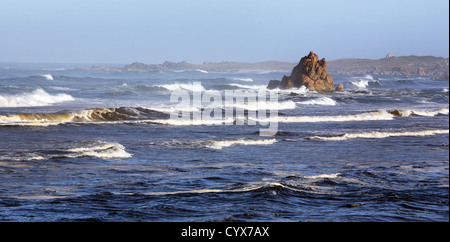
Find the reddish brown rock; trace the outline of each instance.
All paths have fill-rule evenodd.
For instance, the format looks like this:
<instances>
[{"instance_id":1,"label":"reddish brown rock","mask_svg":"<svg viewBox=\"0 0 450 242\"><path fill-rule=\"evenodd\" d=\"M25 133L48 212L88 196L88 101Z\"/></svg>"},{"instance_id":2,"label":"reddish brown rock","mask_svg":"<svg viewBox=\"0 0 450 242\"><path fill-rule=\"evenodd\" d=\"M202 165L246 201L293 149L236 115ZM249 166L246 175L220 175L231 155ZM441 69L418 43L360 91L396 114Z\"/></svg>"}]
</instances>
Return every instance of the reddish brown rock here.
<instances>
[{"instance_id":1,"label":"reddish brown rock","mask_svg":"<svg viewBox=\"0 0 450 242\"><path fill-rule=\"evenodd\" d=\"M335 91L340 92L344 91L343 90L344 85L342 84L341 84L337 86L335 90Z\"/></svg>"},{"instance_id":2,"label":"reddish brown rock","mask_svg":"<svg viewBox=\"0 0 450 242\"><path fill-rule=\"evenodd\" d=\"M280 89L298 88L302 86L308 87L307 88L312 91L316 91L320 93L329 92L333 92L334 88L334 82L332 77L327 73L326 69L327 63L324 58L319 61L317 55L311 51L308 56L303 57L300 61L298 65L293 68L292 72L290 77L284 76L280 84Z\"/></svg>"},{"instance_id":3,"label":"reddish brown rock","mask_svg":"<svg viewBox=\"0 0 450 242\"><path fill-rule=\"evenodd\" d=\"M289 76L284 75L280 84L279 88L282 89L288 89L295 88L295 84L293 82L291 77Z\"/></svg>"}]
</instances>

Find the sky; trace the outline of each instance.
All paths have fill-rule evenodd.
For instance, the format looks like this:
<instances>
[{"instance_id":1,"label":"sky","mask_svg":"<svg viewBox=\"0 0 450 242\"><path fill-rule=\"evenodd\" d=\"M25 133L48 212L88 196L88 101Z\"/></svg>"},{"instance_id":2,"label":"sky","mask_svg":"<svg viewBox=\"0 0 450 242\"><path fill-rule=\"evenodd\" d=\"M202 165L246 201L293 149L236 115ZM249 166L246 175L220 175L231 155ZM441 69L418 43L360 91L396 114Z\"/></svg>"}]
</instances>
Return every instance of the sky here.
<instances>
[{"instance_id":1,"label":"sky","mask_svg":"<svg viewBox=\"0 0 450 242\"><path fill-rule=\"evenodd\" d=\"M376 59L383 58L389 52L397 56L418 55L449 56L449 0L323 0L319 1L277 0L121 0L0 0L0 62L51 63L106 63L127 64L137 61L145 63L161 63L165 61L186 61L199 64L206 60L215 62L226 61L254 62L272 60L295 62L312 51L329 60L345 58L361 58Z\"/></svg>"}]
</instances>

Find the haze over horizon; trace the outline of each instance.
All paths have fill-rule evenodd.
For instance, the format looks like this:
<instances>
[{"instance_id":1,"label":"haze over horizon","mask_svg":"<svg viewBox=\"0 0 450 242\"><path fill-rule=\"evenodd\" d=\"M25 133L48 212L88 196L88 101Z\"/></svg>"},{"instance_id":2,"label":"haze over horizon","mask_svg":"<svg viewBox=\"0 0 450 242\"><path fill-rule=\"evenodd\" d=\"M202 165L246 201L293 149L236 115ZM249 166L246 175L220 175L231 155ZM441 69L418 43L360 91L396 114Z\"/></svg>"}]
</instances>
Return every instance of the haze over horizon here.
<instances>
[{"instance_id":1,"label":"haze over horizon","mask_svg":"<svg viewBox=\"0 0 450 242\"><path fill-rule=\"evenodd\" d=\"M183 61L199 64L207 60L214 62L226 61L255 62L272 60L290 62L296 62L311 50L328 60L347 58L381 59L389 52L397 56L435 56L449 58L449 2L444 0L422 1L335 1L307 2L291 0L277 1L235 1L210 1L206 0L184 1L179 0L157 1L134 0L130 1L45 0L39 1L23 0L19 1L3 0L0 4L0 62L49 63L110 63L125 64L137 61L145 63L162 63L167 60L176 62Z\"/></svg>"}]
</instances>

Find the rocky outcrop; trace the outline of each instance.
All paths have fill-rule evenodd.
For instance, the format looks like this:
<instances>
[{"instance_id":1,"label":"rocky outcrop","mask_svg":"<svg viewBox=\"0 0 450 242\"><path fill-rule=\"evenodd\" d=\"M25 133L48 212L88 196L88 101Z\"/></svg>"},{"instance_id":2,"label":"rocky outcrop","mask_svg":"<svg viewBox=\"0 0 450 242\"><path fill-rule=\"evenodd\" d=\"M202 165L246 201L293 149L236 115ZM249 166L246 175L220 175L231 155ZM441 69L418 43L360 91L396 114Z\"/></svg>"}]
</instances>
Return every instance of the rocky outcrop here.
<instances>
[{"instance_id":1,"label":"rocky outcrop","mask_svg":"<svg viewBox=\"0 0 450 242\"><path fill-rule=\"evenodd\" d=\"M278 88L280 84L280 81L278 80L271 80L268 85L267 88L268 89L270 90Z\"/></svg>"},{"instance_id":2,"label":"rocky outcrop","mask_svg":"<svg viewBox=\"0 0 450 242\"><path fill-rule=\"evenodd\" d=\"M339 92L343 92L344 85L342 84L341 84L337 86L335 90L335 91Z\"/></svg>"},{"instance_id":3,"label":"rocky outcrop","mask_svg":"<svg viewBox=\"0 0 450 242\"><path fill-rule=\"evenodd\" d=\"M297 66L294 67L292 71L291 76L284 76L279 86L280 89L285 89L298 88L304 86L312 91L316 91L320 93L333 92L334 88L334 82L332 77L326 72L327 63L324 58L319 60L317 55L311 51L309 54L301 59Z\"/></svg>"},{"instance_id":4,"label":"rocky outcrop","mask_svg":"<svg viewBox=\"0 0 450 242\"><path fill-rule=\"evenodd\" d=\"M288 76L284 75L280 84L279 88L282 89L288 89L295 88L295 85L292 80L291 76Z\"/></svg>"}]
</instances>

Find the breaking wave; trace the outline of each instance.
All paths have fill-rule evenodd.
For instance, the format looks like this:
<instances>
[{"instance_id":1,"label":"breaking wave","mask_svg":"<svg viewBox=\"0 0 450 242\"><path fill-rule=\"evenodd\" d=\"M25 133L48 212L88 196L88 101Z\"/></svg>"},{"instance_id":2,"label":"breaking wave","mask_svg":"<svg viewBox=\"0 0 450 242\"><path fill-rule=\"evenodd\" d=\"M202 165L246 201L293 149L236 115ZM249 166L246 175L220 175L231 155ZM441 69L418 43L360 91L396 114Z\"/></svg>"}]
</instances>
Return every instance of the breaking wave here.
<instances>
[{"instance_id":1,"label":"breaking wave","mask_svg":"<svg viewBox=\"0 0 450 242\"><path fill-rule=\"evenodd\" d=\"M339 122L360 121L364 121L387 120L393 120L394 115L382 110L370 112L351 115L333 116L285 116L273 118L272 117L268 118L256 119L256 121L263 122L270 122L293 123L304 123L327 122ZM253 119L252 117L248 119Z\"/></svg>"},{"instance_id":2,"label":"breaking wave","mask_svg":"<svg viewBox=\"0 0 450 242\"><path fill-rule=\"evenodd\" d=\"M252 82L255 81L251 78L233 78L233 80L247 82Z\"/></svg>"},{"instance_id":3,"label":"breaking wave","mask_svg":"<svg viewBox=\"0 0 450 242\"><path fill-rule=\"evenodd\" d=\"M323 174L310 176L306 176L303 178L314 179L334 179L338 177L339 175L340 177L340 173L334 173L332 174Z\"/></svg>"},{"instance_id":4,"label":"breaking wave","mask_svg":"<svg viewBox=\"0 0 450 242\"><path fill-rule=\"evenodd\" d=\"M162 125L183 126L190 126L211 125L215 125L232 124L235 122L235 118L227 118L223 119L204 119L198 120L188 119L182 120L184 119L163 119L151 120L152 123L162 124Z\"/></svg>"},{"instance_id":5,"label":"breaking wave","mask_svg":"<svg viewBox=\"0 0 450 242\"><path fill-rule=\"evenodd\" d=\"M168 114L163 113L156 111L143 108L128 108L123 107L119 108L102 108L83 110L78 112L60 113L27 113L7 115L0 115L0 125L6 125L13 126L11 125L28 126L44 126L57 125L65 123L99 123L119 121L146 120L158 118L169 118Z\"/></svg>"},{"instance_id":6,"label":"breaking wave","mask_svg":"<svg viewBox=\"0 0 450 242\"><path fill-rule=\"evenodd\" d=\"M237 104L233 104L232 107L243 108L241 109L252 110L281 110L296 109L296 105L294 101L288 100L289 101L277 102L249 102L249 103L245 105Z\"/></svg>"},{"instance_id":7,"label":"breaking wave","mask_svg":"<svg viewBox=\"0 0 450 242\"><path fill-rule=\"evenodd\" d=\"M50 74L45 74L43 75L40 76L47 78L45 79L49 80L53 80L53 76Z\"/></svg>"},{"instance_id":8,"label":"breaking wave","mask_svg":"<svg viewBox=\"0 0 450 242\"><path fill-rule=\"evenodd\" d=\"M341 135L333 136L318 136L308 137L307 139L317 140L330 141L338 141L351 139L362 138L371 138L369 139L378 138L383 138L403 136L429 136L443 134L449 134L449 129L445 130L431 130L415 131L393 132L378 132L378 131L363 133L346 133Z\"/></svg>"},{"instance_id":9,"label":"breaking wave","mask_svg":"<svg viewBox=\"0 0 450 242\"><path fill-rule=\"evenodd\" d=\"M265 91L267 86L268 85L245 85L236 83L232 83L228 85L230 86L237 87L247 89L258 90Z\"/></svg>"},{"instance_id":10,"label":"breaking wave","mask_svg":"<svg viewBox=\"0 0 450 242\"><path fill-rule=\"evenodd\" d=\"M236 145L269 145L277 142L276 139L255 140L250 140L238 139L239 140L235 140L215 141L208 141L206 145L207 148L216 149L220 149Z\"/></svg>"},{"instance_id":11,"label":"breaking wave","mask_svg":"<svg viewBox=\"0 0 450 242\"><path fill-rule=\"evenodd\" d=\"M366 89L369 87L376 87L383 86L383 84L379 81L378 80L373 78L372 76L367 74L362 78L356 81L351 81L346 83L350 85L359 89Z\"/></svg>"},{"instance_id":12,"label":"breaking wave","mask_svg":"<svg viewBox=\"0 0 450 242\"><path fill-rule=\"evenodd\" d=\"M163 88L167 90L172 91L181 90L192 91L194 87L194 84L192 83L175 83L171 84L155 85L152 87L158 87ZM201 85L200 84L201 91L205 91L206 89Z\"/></svg>"},{"instance_id":13,"label":"breaking wave","mask_svg":"<svg viewBox=\"0 0 450 242\"><path fill-rule=\"evenodd\" d=\"M66 150L70 153L66 156L74 158L78 157L94 157L106 159L123 158L129 158L133 155L125 151L125 147L118 143L97 142L97 143L91 146L82 147Z\"/></svg>"},{"instance_id":14,"label":"breaking wave","mask_svg":"<svg viewBox=\"0 0 450 242\"><path fill-rule=\"evenodd\" d=\"M278 141L275 139L268 139L252 140L238 139L236 140L217 140L219 141L211 140L174 140L162 142L158 142L148 143L151 145L159 145L171 148L193 149L200 148L206 148L219 150L225 148L237 145L270 145L275 143Z\"/></svg>"},{"instance_id":15,"label":"breaking wave","mask_svg":"<svg viewBox=\"0 0 450 242\"><path fill-rule=\"evenodd\" d=\"M40 88L31 92L14 95L0 95L0 107L28 107L43 106L47 106L58 103L76 100L72 96L64 93L52 95Z\"/></svg>"},{"instance_id":16,"label":"breaking wave","mask_svg":"<svg viewBox=\"0 0 450 242\"><path fill-rule=\"evenodd\" d=\"M448 115L449 113L449 108L440 108L442 109L428 110L400 110L396 109L392 110L388 110L389 113L395 116L402 117L407 117L412 115L423 116L434 116L442 114L443 115Z\"/></svg>"},{"instance_id":17,"label":"breaking wave","mask_svg":"<svg viewBox=\"0 0 450 242\"><path fill-rule=\"evenodd\" d=\"M69 123L91 123L95 124L136 123L148 123L177 126L219 125L226 124L233 124L238 121L244 125L246 119L249 121L263 123L271 122L288 123L307 123L330 122L372 121L383 120L392 120L396 117L408 117L413 115L430 117L440 115L448 115L450 109L446 108L435 110L379 110L348 115L328 116L286 116L258 117L250 115L227 117L205 118L208 114L203 113L203 118L199 119L192 119L190 115L183 118L170 118L172 112L181 111L186 111L187 113L199 111L199 109L191 107L179 108L168 107L154 108L148 108L140 107L136 108L128 107L121 107L117 108L100 108L84 110L76 112L58 113L24 113L5 115L0 115L0 126L48 126ZM291 109L295 107L295 103L289 100L285 102L260 104L256 103L252 106L243 106L242 108L249 110ZM221 106L219 110L224 110Z\"/></svg>"},{"instance_id":18,"label":"breaking wave","mask_svg":"<svg viewBox=\"0 0 450 242\"><path fill-rule=\"evenodd\" d=\"M123 159L132 157L133 155L127 152L125 147L118 143L112 143L101 141L95 141L93 142L83 142L86 143L79 146L79 147L67 149L49 150L36 152L30 151L25 154L19 154L12 155L5 157L0 157L0 160L19 160L23 161L55 159L68 158L93 157L104 159Z\"/></svg>"},{"instance_id":19,"label":"breaking wave","mask_svg":"<svg viewBox=\"0 0 450 242\"><path fill-rule=\"evenodd\" d=\"M297 102L298 104L307 105L320 105L329 106L333 106L337 105L337 102L331 98L327 97L322 97L320 98L314 99L301 102Z\"/></svg>"}]
</instances>

